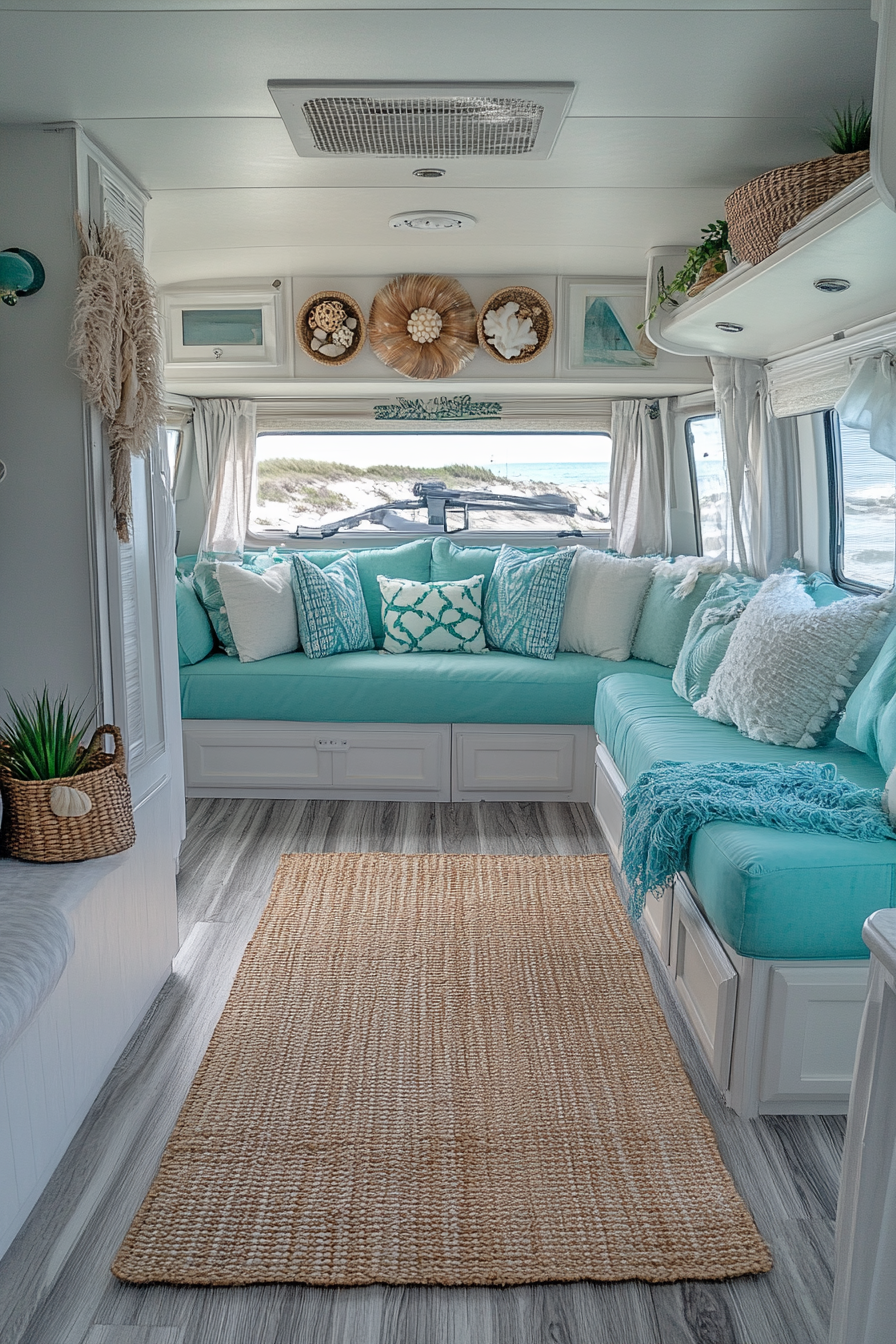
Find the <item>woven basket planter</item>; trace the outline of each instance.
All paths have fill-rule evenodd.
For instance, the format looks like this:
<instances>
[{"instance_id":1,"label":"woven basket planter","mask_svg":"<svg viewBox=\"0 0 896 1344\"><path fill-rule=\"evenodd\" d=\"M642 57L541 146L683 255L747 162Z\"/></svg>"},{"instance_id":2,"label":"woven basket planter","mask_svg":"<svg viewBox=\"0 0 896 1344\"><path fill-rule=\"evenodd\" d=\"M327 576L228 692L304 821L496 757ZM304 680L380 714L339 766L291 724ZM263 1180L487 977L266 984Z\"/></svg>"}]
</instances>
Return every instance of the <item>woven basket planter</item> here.
<instances>
[{"instance_id":1,"label":"woven basket planter","mask_svg":"<svg viewBox=\"0 0 896 1344\"><path fill-rule=\"evenodd\" d=\"M115 742L115 754L97 753L94 767L68 778L35 781L16 778L6 769L0 769L0 796L4 805L0 842L3 852L14 858L36 862L54 863L96 858L121 852L133 846L136 838L121 735L117 727L106 725L97 729L89 749L105 734L113 735ZM93 806L84 816L59 817L50 808L50 795L55 786L73 787L89 797Z\"/></svg>"},{"instance_id":2,"label":"woven basket planter","mask_svg":"<svg viewBox=\"0 0 896 1344\"><path fill-rule=\"evenodd\" d=\"M509 286L492 294L480 311L477 322L477 335L480 346L493 358L504 365L526 363L540 355L552 338L554 327L553 316L547 300L535 290L525 286ZM505 358L489 341L484 331L484 321L488 312L501 307L510 301L519 305L518 317L530 319L535 333L538 337L538 344L527 349L509 359Z\"/></svg>"},{"instance_id":3,"label":"woven basket planter","mask_svg":"<svg viewBox=\"0 0 896 1344\"><path fill-rule=\"evenodd\" d=\"M778 168L747 182L726 199L726 211L731 249L738 258L756 264L777 250L781 235L860 176L869 171L869 154L867 150L849 154L835 155Z\"/></svg>"},{"instance_id":4,"label":"woven basket planter","mask_svg":"<svg viewBox=\"0 0 896 1344\"><path fill-rule=\"evenodd\" d=\"M347 294L337 291L321 291L310 296L305 302L297 315L295 327L297 340L304 353L312 360L323 366L343 366L356 356L364 345L366 336L366 325L363 312L355 300ZM340 307L343 311L345 318L354 321L352 345L342 347L342 353L332 356L323 354L312 348L312 342L315 338L315 324L312 316L322 308L326 313L327 332L337 329L341 324L338 315ZM339 344L328 340L327 345Z\"/></svg>"}]
</instances>

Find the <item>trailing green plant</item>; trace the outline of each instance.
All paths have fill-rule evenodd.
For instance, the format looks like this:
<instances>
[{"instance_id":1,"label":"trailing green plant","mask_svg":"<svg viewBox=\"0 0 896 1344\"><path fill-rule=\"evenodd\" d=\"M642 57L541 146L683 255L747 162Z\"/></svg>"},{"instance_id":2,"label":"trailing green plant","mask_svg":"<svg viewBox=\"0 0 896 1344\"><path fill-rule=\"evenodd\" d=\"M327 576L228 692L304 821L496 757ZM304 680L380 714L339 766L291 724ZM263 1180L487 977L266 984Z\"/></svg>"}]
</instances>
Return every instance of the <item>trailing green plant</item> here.
<instances>
[{"instance_id":1,"label":"trailing green plant","mask_svg":"<svg viewBox=\"0 0 896 1344\"><path fill-rule=\"evenodd\" d=\"M834 154L848 154L870 149L872 114L863 99L855 110L849 102L843 111L834 111L827 128L817 130L823 142Z\"/></svg>"},{"instance_id":2,"label":"trailing green plant","mask_svg":"<svg viewBox=\"0 0 896 1344\"><path fill-rule=\"evenodd\" d=\"M47 686L39 696L35 692L30 702L18 703L7 693L12 717L0 721L0 766L7 768L14 777L27 780L43 780L69 777L81 773L89 767L96 752L80 751L81 740L93 720L93 713L81 715L87 698L76 707L71 706L66 692L51 703Z\"/></svg>"},{"instance_id":3,"label":"trailing green plant","mask_svg":"<svg viewBox=\"0 0 896 1344\"><path fill-rule=\"evenodd\" d=\"M657 296L644 323L639 324L639 328L653 318L663 303L670 301L677 306L680 301L673 296L678 293L685 294L695 284L706 263L713 263L713 269L720 275L726 272L725 252L729 247L727 220L718 220L700 230L703 237L700 243L689 249L683 266L667 285L663 268L659 267L657 274Z\"/></svg>"}]
</instances>

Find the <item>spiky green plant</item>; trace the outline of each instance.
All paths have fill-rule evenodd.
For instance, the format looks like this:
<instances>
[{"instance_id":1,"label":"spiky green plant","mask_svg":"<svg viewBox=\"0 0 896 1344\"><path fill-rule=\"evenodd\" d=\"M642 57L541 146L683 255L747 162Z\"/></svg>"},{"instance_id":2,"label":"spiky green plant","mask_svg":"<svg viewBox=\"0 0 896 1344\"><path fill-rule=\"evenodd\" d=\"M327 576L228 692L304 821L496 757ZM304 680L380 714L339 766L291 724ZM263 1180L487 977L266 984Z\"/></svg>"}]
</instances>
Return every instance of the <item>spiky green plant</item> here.
<instances>
[{"instance_id":1,"label":"spiky green plant","mask_svg":"<svg viewBox=\"0 0 896 1344\"><path fill-rule=\"evenodd\" d=\"M872 114L863 99L855 110L849 102L843 111L835 110L829 120L828 128L817 131L824 144L835 154L847 154L869 149L870 145Z\"/></svg>"},{"instance_id":2,"label":"spiky green plant","mask_svg":"<svg viewBox=\"0 0 896 1344\"><path fill-rule=\"evenodd\" d=\"M78 756L81 740L93 720L93 712L81 716L87 698L76 707L71 707L66 691L51 703L47 686L39 696L35 693L29 702L17 703L7 691L7 697L12 713L9 719L0 720L0 765L5 766L16 779L41 780L68 777L82 772L91 764L92 756L88 751Z\"/></svg>"}]
</instances>

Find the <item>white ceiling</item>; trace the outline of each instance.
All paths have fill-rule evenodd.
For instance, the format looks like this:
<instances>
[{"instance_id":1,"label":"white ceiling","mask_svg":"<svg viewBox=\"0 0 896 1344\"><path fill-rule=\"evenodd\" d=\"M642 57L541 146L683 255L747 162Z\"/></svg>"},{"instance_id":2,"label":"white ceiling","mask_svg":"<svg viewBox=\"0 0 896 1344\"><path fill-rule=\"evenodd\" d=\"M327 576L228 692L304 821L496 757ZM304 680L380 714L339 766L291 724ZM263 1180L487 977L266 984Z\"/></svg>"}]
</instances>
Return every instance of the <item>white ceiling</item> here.
<instances>
[{"instance_id":1,"label":"white ceiling","mask_svg":"<svg viewBox=\"0 0 896 1344\"><path fill-rule=\"evenodd\" d=\"M871 95L876 30L863 0L836 4L828 0L574 0L490 0L488 7L432 0L321 0L315 4L236 0L0 0L0 122L49 122L75 119L152 193L148 221L151 268L159 282L283 273L353 275L415 270L622 275L643 274L645 249L655 244L696 241L701 225L721 215L727 192L764 169L823 152L814 130L834 107ZM579 87L553 156L544 162L448 160L443 180L421 184L406 161L298 159L266 89L268 78L381 79L572 79ZM437 205L472 213L480 222L470 233L423 239L387 229L391 213Z\"/></svg>"}]
</instances>

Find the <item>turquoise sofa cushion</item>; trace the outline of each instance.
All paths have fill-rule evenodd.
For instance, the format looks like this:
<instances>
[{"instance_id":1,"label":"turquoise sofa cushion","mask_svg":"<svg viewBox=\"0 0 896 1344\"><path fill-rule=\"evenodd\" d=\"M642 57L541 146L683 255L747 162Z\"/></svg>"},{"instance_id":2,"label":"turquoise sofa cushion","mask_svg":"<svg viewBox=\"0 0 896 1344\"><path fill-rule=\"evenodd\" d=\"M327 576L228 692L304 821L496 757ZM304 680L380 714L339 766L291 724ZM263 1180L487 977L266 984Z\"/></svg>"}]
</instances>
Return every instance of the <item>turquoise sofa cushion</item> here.
<instances>
[{"instance_id":1,"label":"turquoise sofa cushion","mask_svg":"<svg viewBox=\"0 0 896 1344\"><path fill-rule=\"evenodd\" d=\"M191 578L177 575L175 581L177 640L180 666L192 665L207 657L214 646L214 637L208 617L195 591Z\"/></svg>"},{"instance_id":2,"label":"turquoise sofa cushion","mask_svg":"<svg viewBox=\"0 0 896 1344\"><path fill-rule=\"evenodd\" d=\"M356 562L351 553L341 556L322 569L311 563L300 553L292 558L292 578L302 647L311 659L324 659L337 654L371 648L373 641Z\"/></svg>"},{"instance_id":3,"label":"turquoise sofa cushion","mask_svg":"<svg viewBox=\"0 0 896 1344\"><path fill-rule=\"evenodd\" d=\"M703 574L698 577L692 591L685 596L677 597L673 595L683 578L682 573L666 574L661 571L655 574L645 600L637 630L631 648L631 657L673 668L683 645L691 617L718 578L718 573Z\"/></svg>"},{"instance_id":4,"label":"turquoise sofa cushion","mask_svg":"<svg viewBox=\"0 0 896 1344\"><path fill-rule=\"evenodd\" d=\"M482 573L484 579L483 590L485 595L501 546L490 547L457 545L447 535L434 538L432 543L431 578L435 581L466 579ZM522 548L516 548L528 554L551 554L556 552L557 546Z\"/></svg>"},{"instance_id":5,"label":"turquoise sofa cushion","mask_svg":"<svg viewBox=\"0 0 896 1344\"><path fill-rule=\"evenodd\" d=\"M896 763L896 634L895 629L888 636L874 664L852 693L837 731L837 738L843 744L865 753L881 765L888 775Z\"/></svg>"},{"instance_id":6,"label":"turquoise sofa cushion","mask_svg":"<svg viewBox=\"0 0 896 1344\"><path fill-rule=\"evenodd\" d=\"M346 549L312 550L299 552L308 560L322 569L349 553L356 562L373 638L377 647L382 647L384 636L381 595L378 583L378 576L428 582L430 578L432 539L427 537L396 546L351 550Z\"/></svg>"},{"instance_id":7,"label":"turquoise sofa cushion","mask_svg":"<svg viewBox=\"0 0 896 1344\"><path fill-rule=\"evenodd\" d=\"M534 555L505 545L495 564L483 604L483 620L487 643L494 649L546 660L553 660L557 650L569 574L575 554L573 547L547 554Z\"/></svg>"},{"instance_id":8,"label":"turquoise sofa cushion","mask_svg":"<svg viewBox=\"0 0 896 1344\"><path fill-rule=\"evenodd\" d=\"M692 842L687 870L708 919L725 942L741 955L760 958L827 959L867 957L860 933L866 916L877 909L896 905L896 840L870 843L822 835L800 835L726 822L715 822L699 831ZM885 775L873 761L837 741L811 752L761 743L742 737L734 728L698 718L666 681L636 675L605 678L597 687L594 726L628 784L657 761L804 762L809 759L835 763L842 776L865 788L881 788Z\"/></svg>"},{"instance_id":9,"label":"turquoise sofa cushion","mask_svg":"<svg viewBox=\"0 0 896 1344\"><path fill-rule=\"evenodd\" d=\"M245 719L302 721L434 723L526 723L591 724L596 688L601 678L629 671L643 673L651 679L669 679L669 671L652 664L619 663L574 653L559 653L552 662L493 651L475 657L433 652L388 656L375 650L310 661L301 651L244 664L218 653L181 672L182 710L184 719Z\"/></svg>"}]
</instances>

